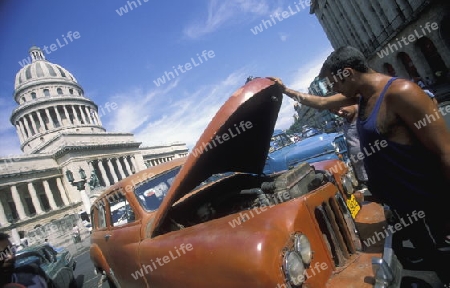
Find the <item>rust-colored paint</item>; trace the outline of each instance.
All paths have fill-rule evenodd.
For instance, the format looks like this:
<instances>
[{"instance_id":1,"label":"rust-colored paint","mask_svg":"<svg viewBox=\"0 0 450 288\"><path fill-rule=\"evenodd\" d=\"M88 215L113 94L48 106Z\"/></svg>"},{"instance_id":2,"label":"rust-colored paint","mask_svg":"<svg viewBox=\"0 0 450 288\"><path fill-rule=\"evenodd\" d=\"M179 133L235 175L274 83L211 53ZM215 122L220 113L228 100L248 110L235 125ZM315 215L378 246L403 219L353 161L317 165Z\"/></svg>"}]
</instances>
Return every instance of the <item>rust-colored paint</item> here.
<instances>
[{"instance_id":1,"label":"rust-colored paint","mask_svg":"<svg viewBox=\"0 0 450 288\"><path fill-rule=\"evenodd\" d=\"M259 79L250 82L239 90L224 104L200 138L193 150L207 143L218 133L233 126L234 122L247 119L254 124L254 129L248 134L196 156L191 153L187 158L176 159L134 174L110 187L93 203L94 213L98 213L98 207L104 203L106 210L110 209L107 198L116 193L124 195L135 212L135 221L116 227L111 227L111 221L107 216L107 227L99 228L97 219L91 238L91 257L96 267L107 272L109 277L118 279L121 287L193 287L197 288L210 287L250 287L285 288L286 281L282 270L283 254L293 246L292 237L295 233L302 233L310 239L314 259L306 269L307 278L303 287L365 287L365 277L372 277L370 255L379 256L381 251L373 251L376 247L370 247L365 251L352 251L340 267L336 268L330 249L324 239L324 231L317 218L317 208L334 199L340 190L330 182L307 194L272 206L266 206L264 211L253 208L170 232L159 230L174 205L210 187L216 187L214 183L192 190L210 174L230 171L256 173L262 171L276 119L281 103L281 94L269 79ZM141 182L178 166L182 167L158 210L154 212L146 212L140 205L134 194L134 187ZM356 220L361 226L361 236L370 237L373 230L368 224L382 225L383 218L379 206L368 204L363 206ZM226 150L236 144L242 145L243 149L231 152ZM341 212L336 212L336 223L343 223ZM341 210L336 204L332 204L328 209ZM137 271L141 271L142 277L133 277ZM336 165L332 161L317 165ZM238 225L233 220L246 218ZM268 113L257 113L255 107ZM348 238L349 230L341 235ZM160 266L162 259L170 260Z\"/></svg>"}]
</instances>

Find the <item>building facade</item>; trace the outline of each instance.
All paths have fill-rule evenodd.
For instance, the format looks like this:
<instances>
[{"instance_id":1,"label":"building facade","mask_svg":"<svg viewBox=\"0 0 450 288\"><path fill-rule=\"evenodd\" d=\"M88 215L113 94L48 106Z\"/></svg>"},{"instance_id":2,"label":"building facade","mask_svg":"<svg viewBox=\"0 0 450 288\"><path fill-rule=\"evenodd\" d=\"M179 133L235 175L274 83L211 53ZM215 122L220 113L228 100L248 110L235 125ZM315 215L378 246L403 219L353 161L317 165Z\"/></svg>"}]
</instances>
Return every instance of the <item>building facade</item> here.
<instances>
[{"instance_id":1,"label":"building facade","mask_svg":"<svg viewBox=\"0 0 450 288\"><path fill-rule=\"evenodd\" d=\"M319 129L323 129L325 125L329 122L336 121L339 117L335 114L331 113L328 109L317 109L304 105L299 105L298 103L294 103L294 110L297 112L296 121L300 122L300 126L304 126L313 127ZM312 82L308 88L308 93L313 95L325 97L331 95L330 91L327 90L323 82L322 83L317 76Z\"/></svg>"},{"instance_id":2,"label":"building facade","mask_svg":"<svg viewBox=\"0 0 450 288\"><path fill-rule=\"evenodd\" d=\"M80 210L86 210L82 200L83 195L93 199L107 187L134 173L144 169L188 154L188 147L183 143L174 143L170 145L151 147L140 147L141 143L136 141L132 133L108 133L102 125L97 105L84 95L83 89L72 74L61 66L47 61L39 47L32 47L30 51L32 63L25 66L17 73L15 80L14 99L18 106L12 113L10 121L15 126L23 155L0 157L0 230L7 230L13 225L22 235L39 224L43 224L67 214L76 213ZM76 182L87 182L82 186L75 187ZM73 178L70 182L69 175Z\"/></svg>"},{"instance_id":3,"label":"building facade","mask_svg":"<svg viewBox=\"0 0 450 288\"><path fill-rule=\"evenodd\" d=\"M439 84L449 81L450 55L450 2L441 0L390 0L368 1L349 0L347 1L313 0L310 13L317 17L334 49L349 45L357 48L363 52L369 61L370 66L376 71L409 79L417 77Z\"/></svg>"}]
</instances>

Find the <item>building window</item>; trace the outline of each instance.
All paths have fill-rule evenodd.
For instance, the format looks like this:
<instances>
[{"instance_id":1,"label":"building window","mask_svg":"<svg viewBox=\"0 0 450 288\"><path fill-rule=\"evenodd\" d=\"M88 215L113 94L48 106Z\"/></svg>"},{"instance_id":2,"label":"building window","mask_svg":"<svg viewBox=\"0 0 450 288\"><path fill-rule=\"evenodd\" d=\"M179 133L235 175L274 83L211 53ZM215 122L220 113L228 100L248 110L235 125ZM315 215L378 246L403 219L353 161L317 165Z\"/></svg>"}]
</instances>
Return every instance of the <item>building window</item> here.
<instances>
[{"instance_id":1,"label":"building window","mask_svg":"<svg viewBox=\"0 0 450 288\"><path fill-rule=\"evenodd\" d=\"M73 89L69 89L69 93L73 95Z\"/></svg>"},{"instance_id":2,"label":"building window","mask_svg":"<svg viewBox=\"0 0 450 288\"><path fill-rule=\"evenodd\" d=\"M32 99L36 99L36 94L37 93L33 92L31 94Z\"/></svg>"},{"instance_id":3,"label":"building window","mask_svg":"<svg viewBox=\"0 0 450 288\"><path fill-rule=\"evenodd\" d=\"M26 99L25 101L25 97L22 97L21 100L22 103L25 103Z\"/></svg>"},{"instance_id":4,"label":"building window","mask_svg":"<svg viewBox=\"0 0 450 288\"><path fill-rule=\"evenodd\" d=\"M48 97L49 95L50 97L49 89L44 89L43 92L44 92L44 96Z\"/></svg>"},{"instance_id":5,"label":"building window","mask_svg":"<svg viewBox=\"0 0 450 288\"><path fill-rule=\"evenodd\" d=\"M58 95L62 95L63 93L61 88L57 88L57 93Z\"/></svg>"}]
</instances>

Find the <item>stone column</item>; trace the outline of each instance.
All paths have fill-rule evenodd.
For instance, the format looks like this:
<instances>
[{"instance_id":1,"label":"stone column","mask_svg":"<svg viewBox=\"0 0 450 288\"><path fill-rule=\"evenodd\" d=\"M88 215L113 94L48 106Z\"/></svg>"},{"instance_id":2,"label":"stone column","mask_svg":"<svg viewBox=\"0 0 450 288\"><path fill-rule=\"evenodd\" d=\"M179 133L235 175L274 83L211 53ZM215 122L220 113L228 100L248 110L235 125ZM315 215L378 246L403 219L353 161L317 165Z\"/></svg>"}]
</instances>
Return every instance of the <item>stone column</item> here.
<instances>
[{"instance_id":1,"label":"stone column","mask_svg":"<svg viewBox=\"0 0 450 288\"><path fill-rule=\"evenodd\" d=\"M52 210L56 210L58 208L56 204L51 190L50 189L49 184L47 180L43 180L43 184L45 192L46 195L49 201L50 206Z\"/></svg>"},{"instance_id":2,"label":"stone column","mask_svg":"<svg viewBox=\"0 0 450 288\"><path fill-rule=\"evenodd\" d=\"M27 217L19 194L16 186L14 185L12 186L11 187L11 192L13 200L15 204L18 215L20 220L26 219Z\"/></svg>"},{"instance_id":3,"label":"stone column","mask_svg":"<svg viewBox=\"0 0 450 288\"><path fill-rule=\"evenodd\" d=\"M15 126L17 134L21 143L25 142L24 141L24 139L22 133L20 129L20 127L17 123Z\"/></svg>"},{"instance_id":4,"label":"stone column","mask_svg":"<svg viewBox=\"0 0 450 288\"><path fill-rule=\"evenodd\" d=\"M23 137L24 140L28 137L25 130L23 122L23 119L19 119L18 124L19 122L19 126L21 130Z\"/></svg>"},{"instance_id":5,"label":"stone column","mask_svg":"<svg viewBox=\"0 0 450 288\"><path fill-rule=\"evenodd\" d=\"M69 206L70 204L70 202L66 194L66 191L62 183L62 182L61 178L57 177L56 180L57 186L61 196L63 202L65 206Z\"/></svg>"},{"instance_id":6,"label":"stone column","mask_svg":"<svg viewBox=\"0 0 450 288\"><path fill-rule=\"evenodd\" d=\"M3 205L0 199L0 227L6 227L10 225L6 216Z\"/></svg>"},{"instance_id":7,"label":"stone column","mask_svg":"<svg viewBox=\"0 0 450 288\"><path fill-rule=\"evenodd\" d=\"M45 110L48 120L50 127L50 129L54 129L55 127L52 119L50 115L50 113L48 109L49 108L45 108Z\"/></svg>"},{"instance_id":8,"label":"stone column","mask_svg":"<svg viewBox=\"0 0 450 288\"><path fill-rule=\"evenodd\" d=\"M46 130L46 126L42 118L40 111L39 110L35 113L37 113L38 118L41 128L42 128L40 132L44 132Z\"/></svg>"},{"instance_id":9,"label":"stone column","mask_svg":"<svg viewBox=\"0 0 450 288\"><path fill-rule=\"evenodd\" d=\"M25 122L25 125L27 129L29 136L30 137L34 134L33 131L32 126L31 126L29 121L26 114L25 116L24 114L23 118Z\"/></svg>"},{"instance_id":10,"label":"stone column","mask_svg":"<svg viewBox=\"0 0 450 288\"><path fill-rule=\"evenodd\" d=\"M79 108L81 117L85 125L86 123L87 125L87 121L85 116L83 112L82 106L80 105L77 107Z\"/></svg>"},{"instance_id":11,"label":"stone column","mask_svg":"<svg viewBox=\"0 0 450 288\"><path fill-rule=\"evenodd\" d=\"M91 116L89 110L88 106L84 106L84 110L86 114L86 116L88 120L88 124L94 124Z\"/></svg>"},{"instance_id":12,"label":"stone column","mask_svg":"<svg viewBox=\"0 0 450 288\"><path fill-rule=\"evenodd\" d=\"M102 160L100 160L98 161L98 165L101 175L102 179L105 183L106 186L110 186L111 184L108 177L107 178L107 174L103 164Z\"/></svg>"},{"instance_id":13,"label":"stone column","mask_svg":"<svg viewBox=\"0 0 450 288\"><path fill-rule=\"evenodd\" d=\"M122 159L124 164L125 164L125 168L128 175L126 176L128 176L132 174L128 161L128 156L124 156Z\"/></svg>"},{"instance_id":14,"label":"stone column","mask_svg":"<svg viewBox=\"0 0 450 288\"><path fill-rule=\"evenodd\" d=\"M100 125L101 127L102 123L98 114L97 111L94 110L94 115L97 120L99 126Z\"/></svg>"},{"instance_id":15,"label":"stone column","mask_svg":"<svg viewBox=\"0 0 450 288\"><path fill-rule=\"evenodd\" d=\"M76 111L74 105L71 105L72 110L74 119L74 124L76 124L80 125L80 123L77 112Z\"/></svg>"},{"instance_id":16,"label":"stone column","mask_svg":"<svg viewBox=\"0 0 450 288\"><path fill-rule=\"evenodd\" d=\"M63 126L62 119L60 114L57 108L57 106L55 106L53 107L59 123L59 126Z\"/></svg>"},{"instance_id":17,"label":"stone column","mask_svg":"<svg viewBox=\"0 0 450 288\"><path fill-rule=\"evenodd\" d=\"M108 158L107 160L107 164L109 168L111 175L113 178L114 182L113 184L118 182L118 178L116 174L113 166L111 160L111 158Z\"/></svg>"},{"instance_id":18,"label":"stone column","mask_svg":"<svg viewBox=\"0 0 450 288\"><path fill-rule=\"evenodd\" d=\"M36 191L31 181L30 183L29 181L28 186L28 190L30 194L34 208L35 208L37 214L42 214L43 212L42 208L41 207L40 202L37 195Z\"/></svg>"},{"instance_id":19,"label":"stone column","mask_svg":"<svg viewBox=\"0 0 450 288\"><path fill-rule=\"evenodd\" d=\"M114 159L118 168L119 174L120 172L121 179L122 179L126 178L123 168L120 162L119 158L116 158Z\"/></svg>"},{"instance_id":20,"label":"stone column","mask_svg":"<svg viewBox=\"0 0 450 288\"><path fill-rule=\"evenodd\" d=\"M31 112L31 113L27 115L30 117L30 121L33 129L35 133L36 134L40 133L39 132L37 128L35 120L33 116L33 112Z\"/></svg>"},{"instance_id":21,"label":"stone column","mask_svg":"<svg viewBox=\"0 0 450 288\"><path fill-rule=\"evenodd\" d=\"M70 116L67 110L66 105L61 106L63 107L63 110L68 124L71 125L72 123L70 119Z\"/></svg>"}]
</instances>

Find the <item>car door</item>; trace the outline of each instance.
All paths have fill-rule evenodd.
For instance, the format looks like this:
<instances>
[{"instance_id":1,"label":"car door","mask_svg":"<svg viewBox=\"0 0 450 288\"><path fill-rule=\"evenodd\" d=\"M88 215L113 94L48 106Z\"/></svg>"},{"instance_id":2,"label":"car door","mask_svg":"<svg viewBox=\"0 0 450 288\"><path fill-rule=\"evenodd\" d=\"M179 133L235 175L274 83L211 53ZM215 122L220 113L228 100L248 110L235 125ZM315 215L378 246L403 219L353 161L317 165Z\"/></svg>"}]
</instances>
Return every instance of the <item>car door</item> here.
<instances>
[{"instance_id":1,"label":"car door","mask_svg":"<svg viewBox=\"0 0 450 288\"><path fill-rule=\"evenodd\" d=\"M146 283L144 275L140 275L142 267L139 267L138 247L141 239L140 235L141 223L140 219L136 219L136 213L126 198L122 193L115 193L113 197L108 197L108 204L106 210L109 229L109 234L105 235L105 239L108 253L108 261L113 269L114 274L122 287L146 287Z\"/></svg>"},{"instance_id":2,"label":"car door","mask_svg":"<svg viewBox=\"0 0 450 288\"><path fill-rule=\"evenodd\" d=\"M73 272L72 268L66 267L64 260L60 256L58 257L57 253L51 247L47 246L42 246L42 252L45 256L45 258L49 260L49 264L48 268L49 272L48 274L51 275L52 280L56 287L69 287L71 281L73 277Z\"/></svg>"},{"instance_id":3,"label":"car door","mask_svg":"<svg viewBox=\"0 0 450 288\"><path fill-rule=\"evenodd\" d=\"M107 224L106 207L106 201L99 201L93 207L91 215L92 215L93 221L94 231L91 235L91 251L95 251L95 253L102 254L97 256L99 258L98 261L103 261L102 258L104 258L108 265L108 266L112 265L108 259L108 255L107 251L108 247L107 244L107 240L110 236L110 232L111 233ZM104 266L102 263L95 263L98 265ZM107 271L108 267L101 267L101 269L106 269Z\"/></svg>"}]
</instances>

